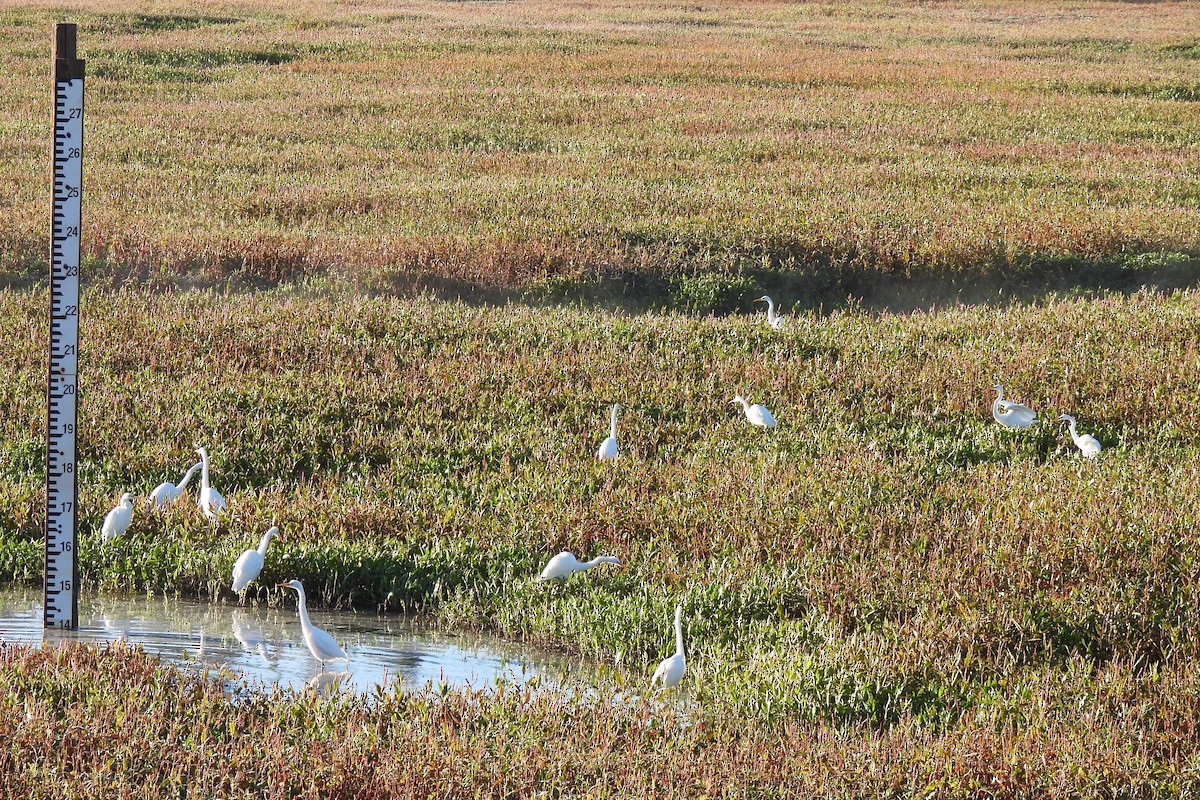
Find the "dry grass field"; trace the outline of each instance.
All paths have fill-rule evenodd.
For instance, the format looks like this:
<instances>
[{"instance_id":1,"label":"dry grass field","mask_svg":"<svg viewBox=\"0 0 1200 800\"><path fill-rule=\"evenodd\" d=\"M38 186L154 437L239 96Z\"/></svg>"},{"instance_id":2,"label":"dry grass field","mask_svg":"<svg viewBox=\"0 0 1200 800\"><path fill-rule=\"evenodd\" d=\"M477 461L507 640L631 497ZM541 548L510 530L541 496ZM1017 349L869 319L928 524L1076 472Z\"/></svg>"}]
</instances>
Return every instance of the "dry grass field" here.
<instances>
[{"instance_id":1,"label":"dry grass field","mask_svg":"<svg viewBox=\"0 0 1200 800\"><path fill-rule=\"evenodd\" d=\"M1195 153L1200 141L1200 8L1190 3L1031 2L941 3L402 2L396 4L299 2L176 4L105 0L72 5L7 3L0 7L0 156L0 275L19 281L43 274L47 175L47 73L51 23L69 16L80 23L81 55L89 61L86 247L96 280L259 285L311 275L342 275L372 290L519 288L537 293L608 278L653 293L674 275L708 270L769 280L801 293L869 291L878 276L930 275L968 285L980 276L1042 280L1163 267L1200 251L1200 184Z\"/></svg>"}]
</instances>

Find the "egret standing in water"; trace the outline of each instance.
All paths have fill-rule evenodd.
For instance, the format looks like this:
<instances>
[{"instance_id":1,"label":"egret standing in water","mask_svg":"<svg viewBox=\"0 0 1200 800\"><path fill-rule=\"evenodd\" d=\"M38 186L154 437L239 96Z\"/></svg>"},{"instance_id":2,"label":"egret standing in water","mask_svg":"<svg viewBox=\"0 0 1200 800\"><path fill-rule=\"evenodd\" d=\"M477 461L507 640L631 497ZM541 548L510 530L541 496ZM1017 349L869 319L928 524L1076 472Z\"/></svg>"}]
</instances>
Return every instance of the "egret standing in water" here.
<instances>
[{"instance_id":1,"label":"egret standing in water","mask_svg":"<svg viewBox=\"0 0 1200 800\"><path fill-rule=\"evenodd\" d=\"M149 495L149 506L160 508L169 506L178 500L184 492L188 483L196 471L202 467L202 462L194 465L185 473L178 485L169 482L164 482L155 487Z\"/></svg>"},{"instance_id":2,"label":"egret standing in water","mask_svg":"<svg viewBox=\"0 0 1200 800\"><path fill-rule=\"evenodd\" d=\"M776 313L774 300L769 296L764 295L754 301L755 303L762 302L767 302L767 321L770 327L776 330L782 329L786 321L786 318Z\"/></svg>"},{"instance_id":3,"label":"egret standing in water","mask_svg":"<svg viewBox=\"0 0 1200 800\"><path fill-rule=\"evenodd\" d=\"M1029 407L1003 399L1003 387L1000 383L992 388L999 393L992 406L992 412L996 421L1006 428L1015 429L1023 429L1028 427L1036 421L1036 413Z\"/></svg>"},{"instance_id":4,"label":"egret standing in water","mask_svg":"<svg viewBox=\"0 0 1200 800\"><path fill-rule=\"evenodd\" d=\"M348 660L348 656L345 652L328 633L312 624L309 618L306 606L306 597L304 589L300 581L294 579L288 582L276 584L280 588L290 588L296 591L298 595L298 609L304 640L311 654L320 662L323 670L326 661L338 660L343 659Z\"/></svg>"},{"instance_id":5,"label":"egret standing in water","mask_svg":"<svg viewBox=\"0 0 1200 800\"><path fill-rule=\"evenodd\" d=\"M620 562L618 558L610 556L601 556L586 562L580 562L571 552L563 551L552 557L545 567L537 580L540 582L558 579L565 579L577 572L583 572L593 568L603 563L609 563L620 566Z\"/></svg>"},{"instance_id":6,"label":"egret standing in water","mask_svg":"<svg viewBox=\"0 0 1200 800\"><path fill-rule=\"evenodd\" d=\"M205 448L201 447L196 450L202 460L202 472L201 487L198 499L198 506L209 520L215 521L219 512L223 511L226 507L226 501L219 492L210 485L209 470L209 457Z\"/></svg>"},{"instance_id":7,"label":"egret standing in water","mask_svg":"<svg viewBox=\"0 0 1200 800\"><path fill-rule=\"evenodd\" d=\"M776 427L776 421L770 410L759 404L755 404L751 405L746 399L741 396L736 396L732 402L741 404L745 413L746 418L752 425L766 429L772 429Z\"/></svg>"},{"instance_id":8,"label":"egret standing in water","mask_svg":"<svg viewBox=\"0 0 1200 800\"><path fill-rule=\"evenodd\" d=\"M245 591L249 583L258 577L265 561L265 557L271 538L275 536L283 537L276 526L272 526L262 537L258 548L244 551L235 563L232 574L233 580L231 590L240 594Z\"/></svg>"},{"instance_id":9,"label":"egret standing in water","mask_svg":"<svg viewBox=\"0 0 1200 800\"><path fill-rule=\"evenodd\" d=\"M1073 441L1085 458L1095 458L1101 451L1102 447L1099 441L1091 435L1087 434L1078 434L1076 427L1076 419L1072 415L1062 414L1057 421L1065 421L1069 422L1069 431Z\"/></svg>"},{"instance_id":10,"label":"egret standing in water","mask_svg":"<svg viewBox=\"0 0 1200 800\"><path fill-rule=\"evenodd\" d=\"M611 411L610 436L603 440L598 450L597 456L599 460L615 459L618 455L618 445L616 435L618 404L613 404Z\"/></svg>"},{"instance_id":11,"label":"egret standing in water","mask_svg":"<svg viewBox=\"0 0 1200 800\"><path fill-rule=\"evenodd\" d=\"M127 492L120 497L119 504L109 511L103 521L101 531L102 541L106 543L124 534L131 524L133 512L133 499L131 494Z\"/></svg>"},{"instance_id":12,"label":"egret standing in water","mask_svg":"<svg viewBox=\"0 0 1200 800\"><path fill-rule=\"evenodd\" d=\"M684 642L682 623L682 605L677 605L675 612L676 653L661 662L653 674L651 681L651 688L657 682L661 682L663 688L668 689L678 685L684 677L686 669Z\"/></svg>"}]
</instances>

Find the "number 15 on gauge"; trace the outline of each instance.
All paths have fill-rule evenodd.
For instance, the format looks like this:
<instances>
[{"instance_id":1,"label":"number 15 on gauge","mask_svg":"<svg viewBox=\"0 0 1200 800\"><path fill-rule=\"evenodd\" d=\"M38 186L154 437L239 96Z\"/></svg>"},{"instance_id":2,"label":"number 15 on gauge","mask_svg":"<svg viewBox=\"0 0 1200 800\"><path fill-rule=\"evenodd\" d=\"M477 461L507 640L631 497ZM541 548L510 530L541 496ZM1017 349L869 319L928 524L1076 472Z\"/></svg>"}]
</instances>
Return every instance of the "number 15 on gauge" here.
<instances>
[{"instance_id":1,"label":"number 15 on gauge","mask_svg":"<svg viewBox=\"0 0 1200 800\"><path fill-rule=\"evenodd\" d=\"M84 62L76 58L76 30L73 24L55 25L53 170L47 425L47 506L45 548L44 623L46 627L74 629L78 623L76 428L77 424L77 379L83 130Z\"/></svg>"}]
</instances>

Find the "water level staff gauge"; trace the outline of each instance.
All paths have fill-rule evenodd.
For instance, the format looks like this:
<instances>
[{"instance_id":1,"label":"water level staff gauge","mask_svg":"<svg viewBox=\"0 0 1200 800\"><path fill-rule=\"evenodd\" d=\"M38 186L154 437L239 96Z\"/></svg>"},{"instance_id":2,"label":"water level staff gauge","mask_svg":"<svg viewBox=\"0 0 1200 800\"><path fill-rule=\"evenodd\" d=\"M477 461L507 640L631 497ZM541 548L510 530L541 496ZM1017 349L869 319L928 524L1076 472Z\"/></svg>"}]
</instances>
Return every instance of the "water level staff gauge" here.
<instances>
[{"instance_id":1,"label":"water level staff gauge","mask_svg":"<svg viewBox=\"0 0 1200 800\"><path fill-rule=\"evenodd\" d=\"M76 522L77 516L76 436L78 392L77 377L84 94L84 61L76 58L76 25L61 23L55 25L53 69L54 116L52 213L50 267L49 359L47 398L47 497L45 543L44 625L48 628L76 629L78 623Z\"/></svg>"}]
</instances>

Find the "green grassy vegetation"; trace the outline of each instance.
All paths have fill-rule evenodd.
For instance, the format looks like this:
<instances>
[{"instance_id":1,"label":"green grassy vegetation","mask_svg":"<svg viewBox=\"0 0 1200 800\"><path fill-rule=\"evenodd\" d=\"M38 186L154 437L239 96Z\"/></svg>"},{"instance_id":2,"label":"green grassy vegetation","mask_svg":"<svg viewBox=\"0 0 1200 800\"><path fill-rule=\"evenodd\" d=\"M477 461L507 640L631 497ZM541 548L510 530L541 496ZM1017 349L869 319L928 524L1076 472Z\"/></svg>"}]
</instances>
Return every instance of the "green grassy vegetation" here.
<instances>
[{"instance_id":1,"label":"green grassy vegetation","mask_svg":"<svg viewBox=\"0 0 1200 800\"><path fill-rule=\"evenodd\" d=\"M447 627L480 627L613 663L636 682L671 648L670 613L677 599L685 603L693 722L750 726L750 737L831 736L859 759L882 741L955 750L974 735L1006 743L983 758L987 770L1018 767L1039 787L1049 767L992 760L1019 758L1024 735L1046 748L1111 735L1115 749L1069 756L1127 765L1092 777L1099 793L1141 775L1160 792L1175 773L1194 781L1195 743L1178 729L1198 694L1198 489L1195 372L1200 363L1198 295L1144 293L1003 307L966 306L913 315L846 309L798 316L786 333L772 332L760 318L639 315L276 291L250 294L91 291L88 295L80 471L83 578L89 588L212 595L225 590L232 561L275 519L288 536L272 548L261 582L300 577L321 604L416 611ZM39 561L42 292L10 291L0 295L4 418L0 423L0 563L4 580L35 580ZM142 493L184 468L201 442L213 453L214 483L231 501L231 516L211 527L189 503L158 516L139 508L129 535L108 547L97 542L100 519L123 489ZM1048 419L1069 411L1107 447L1100 460L1082 461L1058 424L1013 434L990 420L990 386L999 380ZM545 559L563 547L580 554L615 553L628 565L548 588L533 582ZM730 400L736 392L768 405L781 421L773 434L749 429ZM594 461L612 400L623 403L618 463Z\"/></svg>"},{"instance_id":2,"label":"green grassy vegetation","mask_svg":"<svg viewBox=\"0 0 1200 800\"><path fill-rule=\"evenodd\" d=\"M731 3L692 7L660 2L415 3L396 6L280 2L132 5L126 0L95 0L72 7L89 67L85 251L91 280L102 283L259 286L328 275L374 291L432 290L450 296L584 297L606 303L734 310L742 280L817 302L880 291L879 280L937 279L945 296L976 292L981 277L1008 286L1192 285L1200 252L1200 187L1195 170L1200 14L1192 3L1157 3L1132 15L1124 4L1022 2L910 4ZM0 283L30 283L44 275L47 58L54 7L8 7L0 11L0 61L7 76L0 98ZM1133 268L1133 259L1147 253L1182 261L1165 272Z\"/></svg>"}]
</instances>

